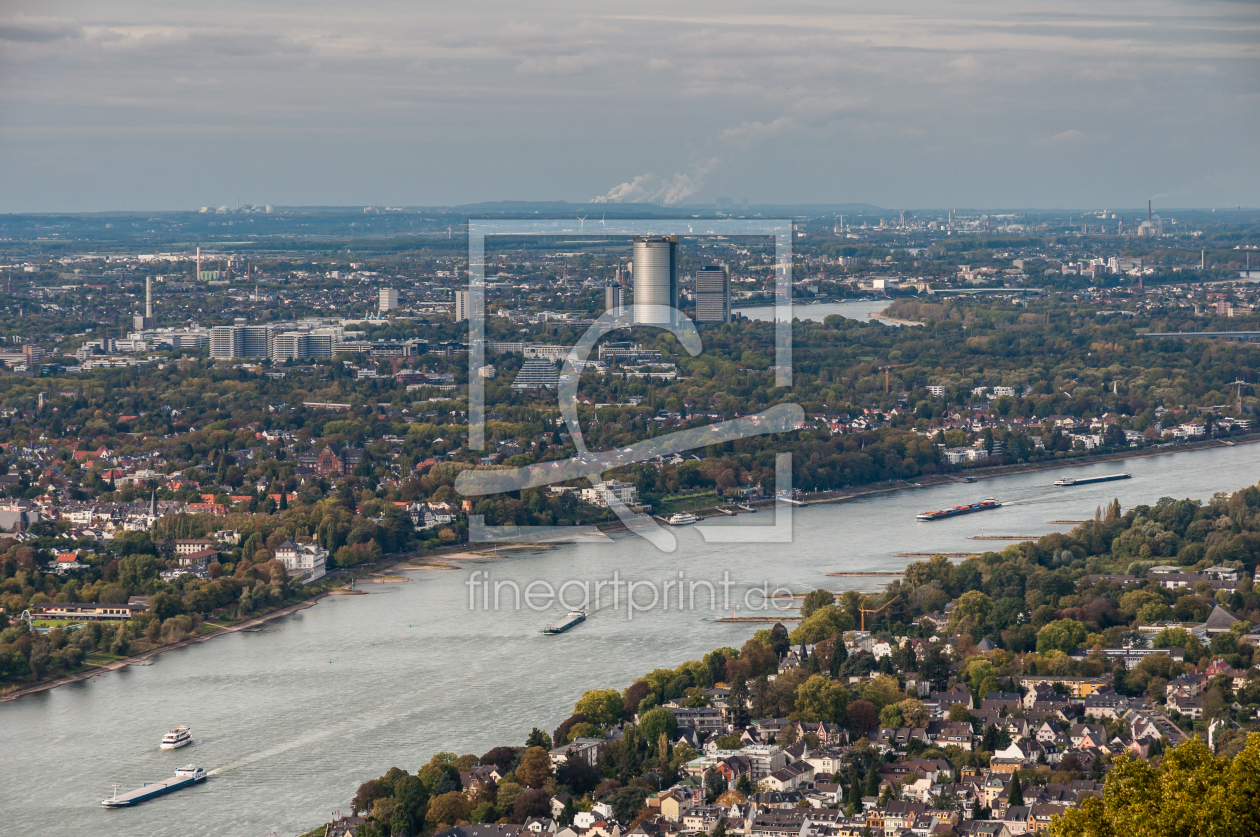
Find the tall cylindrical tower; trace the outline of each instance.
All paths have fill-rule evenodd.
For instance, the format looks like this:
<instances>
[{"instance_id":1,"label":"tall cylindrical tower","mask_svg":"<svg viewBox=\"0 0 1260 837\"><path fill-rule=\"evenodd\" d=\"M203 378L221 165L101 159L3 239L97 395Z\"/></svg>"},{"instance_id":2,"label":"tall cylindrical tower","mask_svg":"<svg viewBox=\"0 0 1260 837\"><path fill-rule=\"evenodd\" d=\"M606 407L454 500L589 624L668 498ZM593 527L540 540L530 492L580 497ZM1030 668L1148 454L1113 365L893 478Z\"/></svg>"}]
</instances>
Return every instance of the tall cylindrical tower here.
<instances>
[{"instance_id":1,"label":"tall cylindrical tower","mask_svg":"<svg viewBox=\"0 0 1260 837\"><path fill-rule=\"evenodd\" d=\"M677 309L678 299L677 260L677 236L663 237L635 236L633 243L633 298L634 320L636 324L662 325L671 322L673 309Z\"/></svg>"}]
</instances>

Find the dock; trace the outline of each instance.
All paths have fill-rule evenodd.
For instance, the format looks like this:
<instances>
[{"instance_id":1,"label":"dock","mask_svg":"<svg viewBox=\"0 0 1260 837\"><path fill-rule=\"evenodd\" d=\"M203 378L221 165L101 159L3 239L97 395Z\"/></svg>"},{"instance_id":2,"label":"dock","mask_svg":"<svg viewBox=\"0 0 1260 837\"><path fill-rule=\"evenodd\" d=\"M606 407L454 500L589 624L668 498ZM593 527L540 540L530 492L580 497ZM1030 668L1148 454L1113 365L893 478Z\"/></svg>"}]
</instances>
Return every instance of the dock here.
<instances>
[{"instance_id":1,"label":"dock","mask_svg":"<svg viewBox=\"0 0 1260 837\"><path fill-rule=\"evenodd\" d=\"M791 622L798 622L803 621L803 617L799 616L747 616L743 617L720 617L714 620L720 623L768 623Z\"/></svg>"}]
</instances>

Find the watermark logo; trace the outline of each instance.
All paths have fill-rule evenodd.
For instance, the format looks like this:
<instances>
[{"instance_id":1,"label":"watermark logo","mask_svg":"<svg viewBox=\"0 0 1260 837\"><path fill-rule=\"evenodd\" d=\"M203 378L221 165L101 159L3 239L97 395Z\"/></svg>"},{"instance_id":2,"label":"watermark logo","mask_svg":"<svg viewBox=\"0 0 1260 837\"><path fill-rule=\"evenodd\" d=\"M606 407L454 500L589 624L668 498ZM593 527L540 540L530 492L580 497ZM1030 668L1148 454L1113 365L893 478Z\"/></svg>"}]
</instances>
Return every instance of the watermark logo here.
<instances>
[{"instance_id":1,"label":"watermark logo","mask_svg":"<svg viewBox=\"0 0 1260 837\"><path fill-rule=\"evenodd\" d=\"M611 469L717 444L760 435L791 432L805 417L798 404L779 404L758 414L682 430L609 451L589 451L578 420L577 391L580 374L600 338L615 330L645 324L635 321L632 305L600 315L565 357L557 392L562 419L578 452L566 461L539 463L510 470L465 470L458 475L455 488L463 496L484 496L582 479L599 488L605 473ZM723 220L636 220L603 222L599 237L738 236L771 236L775 242L775 387L788 387L792 380L791 300L792 254L792 223L787 220ZM469 446L474 450L485 450L485 387L481 372L485 364L485 241L492 236L586 235L582 226L571 221L469 221ZM783 543L791 540L791 454L776 456L775 523L771 526L696 526L707 542ZM476 543L607 539L595 526L488 527L480 516L470 515L469 542ZM667 553L676 549L676 537L648 514L635 513L612 493L606 493L609 506L627 529ZM672 333L693 358L704 350L696 324L672 306L664 312L654 310L653 326Z\"/></svg>"},{"instance_id":2,"label":"watermark logo","mask_svg":"<svg viewBox=\"0 0 1260 837\"><path fill-rule=\"evenodd\" d=\"M478 569L470 573L465 585L468 589L468 606L470 611L530 610L541 613L550 611L557 605L572 611L595 612L624 610L628 621L652 611L705 611L736 614L740 608L747 614L771 615L796 609L797 597L788 586L768 582L752 585L742 590L731 590L738 585L726 571L720 580L690 579L680 570L675 578L656 580L622 578L619 571L604 579L570 579L556 584L539 578L528 582L493 578L490 571Z\"/></svg>"}]
</instances>

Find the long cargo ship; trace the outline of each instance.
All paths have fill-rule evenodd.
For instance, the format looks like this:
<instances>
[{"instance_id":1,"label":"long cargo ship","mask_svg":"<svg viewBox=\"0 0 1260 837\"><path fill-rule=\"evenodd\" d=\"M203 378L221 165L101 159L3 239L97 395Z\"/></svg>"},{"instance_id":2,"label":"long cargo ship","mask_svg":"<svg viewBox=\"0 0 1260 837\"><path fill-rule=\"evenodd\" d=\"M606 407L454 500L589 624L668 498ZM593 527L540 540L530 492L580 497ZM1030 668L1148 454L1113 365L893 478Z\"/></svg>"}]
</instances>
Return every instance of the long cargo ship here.
<instances>
[{"instance_id":1,"label":"long cargo ship","mask_svg":"<svg viewBox=\"0 0 1260 837\"><path fill-rule=\"evenodd\" d=\"M916 519L922 521L930 521L999 508L1003 505L992 498L987 498L977 503L952 507L947 509L930 511L919 514Z\"/></svg>"},{"instance_id":2,"label":"long cargo ship","mask_svg":"<svg viewBox=\"0 0 1260 837\"><path fill-rule=\"evenodd\" d=\"M1113 474L1093 477L1069 478L1062 478L1054 482L1054 486L1070 486L1081 485L1127 479L1131 478L1131 474L1126 473Z\"/></svg>"},{"instance_id":3,"label":"long cargo ship","mask_svg":"<svg viewBox=\"0 0 1260 837\"><path fill-rule=\"evenodd\" d=\"M571 610L565 617L545 627L542 632L545 634L558 634L563 633L586 620L586 615L584 611L580 609Z\"/></svg>"},{"instance_id":4,"label":"long cargo ship","mask_svg":"<svg viewBox=\"0 0 1260 837\"><path fill-rule=\"evenodd\" d=\"M206 779L208 772L191 764L176 770L172 778L156 782L146 783L140 788L119 795L116 790L113 796L102 800L102 806L113 808L133 806L167 793L193 785Z\"/></svg>"}]
</instances>

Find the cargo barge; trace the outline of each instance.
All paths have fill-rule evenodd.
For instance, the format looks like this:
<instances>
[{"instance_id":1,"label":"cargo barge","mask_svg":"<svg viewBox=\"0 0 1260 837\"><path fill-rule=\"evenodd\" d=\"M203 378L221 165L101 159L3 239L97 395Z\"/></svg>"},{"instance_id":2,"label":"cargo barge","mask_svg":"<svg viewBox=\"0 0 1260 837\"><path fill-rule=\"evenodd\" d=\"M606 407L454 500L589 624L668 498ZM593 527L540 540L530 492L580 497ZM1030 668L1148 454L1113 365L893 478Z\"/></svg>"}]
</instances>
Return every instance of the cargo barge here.
<instances>
[{"instance_id":1,"label":"cargo barge","mask_svg":"<svg viewBox=\"0 0 1260 837\"><path fill-rule=\"evenodd\" d=\"M1065 477L1054 482L1054 486L1071 486L1122 480L1132 478L1128 472L1108 475L1092 477L1071 478Z\"/></svg>"},{"instance_id":2,"label":"cargo barge","mask_svg":"<svg viewBox=\"0 0 1260 837\"><path fill-rule=\"evenodd\" d=\"M167 793L193 785L206 779L208 772L191 764L176 770L172 778L156 782L146 783L140 788L118 795L116 788L113 796L102 800L102 806L110 808L130 807Z\"/></svg>"},{"instance_id":3,"label":"cargo barge","mask_svg":"<svg viewBox=\"0 0 1260 837\"><path fill-rule=\"evenodd\" d=\"M584 611L580 609L575 609L570 611L565 617L545 627L542 632L545 634L560 634L565 632L586 620L586 615Z\"/></svg>"},{"instance_id":4,"label":"cargo barge","mask_svg":"<svg viewBox=\"0 0 1260 837\"><path fill-rule=\"evenodd\" d=\"M982 501L973 504L956 506L947 509L925 512L915 516L918 521L930 521L999 508L1003 505L992 498L987 498Z\"/></svg>"}]
</instances>

